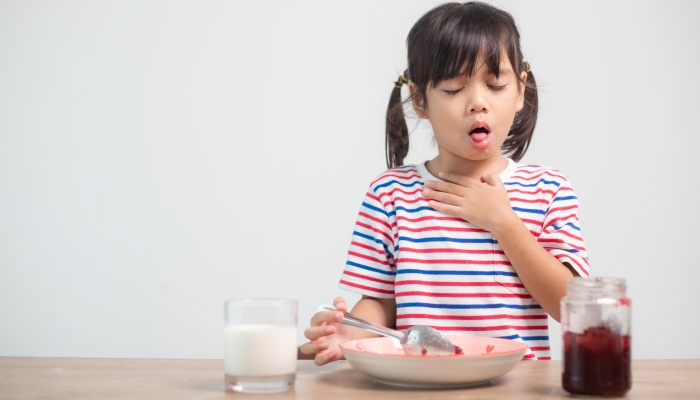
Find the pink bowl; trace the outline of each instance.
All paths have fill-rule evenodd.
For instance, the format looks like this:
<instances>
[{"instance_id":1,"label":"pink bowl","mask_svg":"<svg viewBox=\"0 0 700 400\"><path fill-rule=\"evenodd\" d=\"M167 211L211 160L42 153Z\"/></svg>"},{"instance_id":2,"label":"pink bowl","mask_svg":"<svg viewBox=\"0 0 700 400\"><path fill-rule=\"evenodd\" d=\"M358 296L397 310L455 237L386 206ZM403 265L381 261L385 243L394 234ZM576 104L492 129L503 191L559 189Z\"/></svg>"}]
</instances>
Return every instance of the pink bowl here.
<instances>
[{"instance_id":1,"label":"pink bowl","mask_svg":"<svg viewBox=\"0 0 700 400\"><path fill-rule=\"evenodd\" d=\"M348 341L340 345L345 357L355 369L381 382L393 385L422 388L442 388L471 386L484 384L495 378L508 372L516 366L527 350L527 345L522 342L505 339L447 335L448 339L454 344L462 348L464 354L451 356L406 356L397 341L387 337Z\"/></svg>"}]
</instances>

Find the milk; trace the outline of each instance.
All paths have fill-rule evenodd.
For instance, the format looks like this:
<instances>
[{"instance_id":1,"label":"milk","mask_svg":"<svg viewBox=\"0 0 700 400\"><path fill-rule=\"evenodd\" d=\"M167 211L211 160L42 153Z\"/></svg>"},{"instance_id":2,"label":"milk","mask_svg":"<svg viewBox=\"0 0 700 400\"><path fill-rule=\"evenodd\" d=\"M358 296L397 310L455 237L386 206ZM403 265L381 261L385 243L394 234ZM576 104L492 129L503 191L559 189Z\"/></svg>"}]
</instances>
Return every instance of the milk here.
<instances>
[{"instance_id":1,"label":"milk","mask_svg":"<svg viewBox=\"0 0 700 400\"><path fill-rule=\"evenodd\" d=\"M247 324L230 326L224 329L225 357L225 374L236 376L270 376L292 374L296 372L297 342L297 330L294 326L260 325Z\"/></svg>"}]
</instances>

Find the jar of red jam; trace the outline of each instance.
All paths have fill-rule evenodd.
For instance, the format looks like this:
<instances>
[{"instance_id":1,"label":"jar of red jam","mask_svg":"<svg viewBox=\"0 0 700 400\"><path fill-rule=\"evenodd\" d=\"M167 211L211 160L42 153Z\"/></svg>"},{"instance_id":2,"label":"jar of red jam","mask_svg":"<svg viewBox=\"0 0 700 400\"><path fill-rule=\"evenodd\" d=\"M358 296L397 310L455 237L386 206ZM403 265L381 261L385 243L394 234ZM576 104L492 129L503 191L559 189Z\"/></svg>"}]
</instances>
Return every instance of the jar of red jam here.
<instances>
[{"instance_id":1,"label":"jar of red jam","mask_svg":"<svg viewBox=\"0 0 700 400\"><path fill-rule=\"evenodd\" d=\"M631 387L631 340L630 336L631 320L631 300L627 298L625 280L618 278L570 278L567 283L567 294L561 301L561 318L563 337L563 364L562 383L564 390L572 394L594 396L623 396Z\"/></svg>"}]
</instances>

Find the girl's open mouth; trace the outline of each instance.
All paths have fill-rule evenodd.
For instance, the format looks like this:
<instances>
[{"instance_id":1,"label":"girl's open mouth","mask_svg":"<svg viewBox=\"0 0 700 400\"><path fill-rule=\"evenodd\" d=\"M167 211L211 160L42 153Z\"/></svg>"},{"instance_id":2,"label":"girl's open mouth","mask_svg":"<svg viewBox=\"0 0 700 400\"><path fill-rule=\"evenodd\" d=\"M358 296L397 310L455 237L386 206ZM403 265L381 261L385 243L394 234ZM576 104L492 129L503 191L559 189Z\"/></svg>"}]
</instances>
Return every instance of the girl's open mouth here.
<instances>
[{"instance_id":1,"label":"girl's open mouth","mask_svg":"<svg viewBox=\"0 0 700 400\"><path fill-rule=\"evenodd\" d=\"M469 139L472 146L477 150L484 150L488 148L491 140L490 129L488 125L485 121L476 121L472 126L469 135Z\"/></svg>"}]
</instances>

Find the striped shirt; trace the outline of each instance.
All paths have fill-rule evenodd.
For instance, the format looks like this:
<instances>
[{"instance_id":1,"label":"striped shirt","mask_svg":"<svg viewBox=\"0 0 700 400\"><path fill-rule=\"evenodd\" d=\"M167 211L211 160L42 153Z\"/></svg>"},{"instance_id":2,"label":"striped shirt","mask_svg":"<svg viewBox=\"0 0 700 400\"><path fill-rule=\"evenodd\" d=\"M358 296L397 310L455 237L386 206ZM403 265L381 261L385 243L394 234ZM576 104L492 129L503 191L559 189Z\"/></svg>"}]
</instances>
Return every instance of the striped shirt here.
<instances>
[{"instance_id":1,"label":"striped shirt","mask_svg":"<svg viewBox=\"0 0 700 400\"><path fill-rule=\"evenodd\" d=\"M422 163L390 169L383 173L372 183L362 203L353 234L344 271L339 284L340 288L378 298L395 298L397 306L396 328L406 329L414 325L429 325L448 334L490 336L522 341L530 347L524 358L547 360L551 358L550 352L547 314L524 287L500 246L491 233L464 220L433 210L422 195L424 180L439 180L431 175ZM559 170L535 165L519 165L509 159L508 167L500 175L509 196L512 208L539 243L554 257L570 265L582 276L588 276L589 266L579 224L577 198L568 180Z\"/></svg>"}]
</instances>

